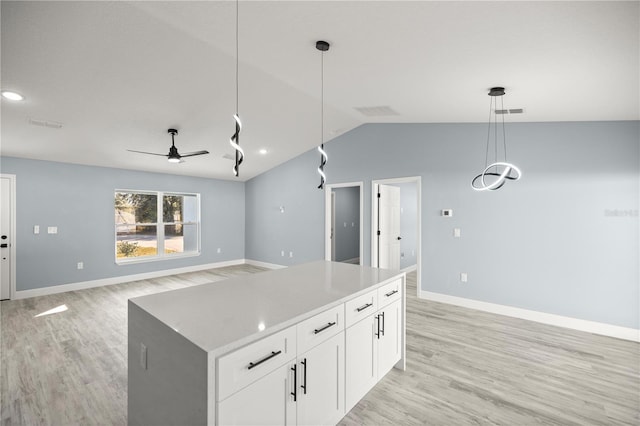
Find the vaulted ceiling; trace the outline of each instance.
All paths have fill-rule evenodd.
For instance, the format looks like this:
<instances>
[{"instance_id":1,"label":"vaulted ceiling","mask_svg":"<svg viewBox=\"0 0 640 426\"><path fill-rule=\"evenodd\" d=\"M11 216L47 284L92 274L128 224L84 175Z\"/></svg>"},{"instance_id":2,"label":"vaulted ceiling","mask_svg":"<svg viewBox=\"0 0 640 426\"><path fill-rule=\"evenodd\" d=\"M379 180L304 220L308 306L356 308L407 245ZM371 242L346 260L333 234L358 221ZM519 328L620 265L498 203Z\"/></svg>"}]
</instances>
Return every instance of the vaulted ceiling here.
<instances>
[{"instance_id":1,"label":"vaulted ceiling","mask_svg":"<svg viewBox=\"0 0 640 426\"><path fill-rule=\"evenodd\" d=\"M234 153L228 142L235 128L235 1L109 2L1 1L1 89L18 91L27 98L21 102L2 101L1 155L216 178L247 180L320 144L320 54L314 43L322 39L332 44L324 59L325 141L369 122L486 122L488 115L488 88L498 85L506 87L505 108L524 108L524 114L507 116L507 121L558 121L639 120L640 2L314 1L239 1L239 112L244 124L240 142L247 154L238 178L232 177L232 162L222 156ZM171 126L180 130L175 142L182 152L206 149L212 154L189 158L182 164L170 164L163 158L128 152L127 149L167 153ZM367 115L358 109L372 107L375 115Z\"/></svg>"}]
</instances>

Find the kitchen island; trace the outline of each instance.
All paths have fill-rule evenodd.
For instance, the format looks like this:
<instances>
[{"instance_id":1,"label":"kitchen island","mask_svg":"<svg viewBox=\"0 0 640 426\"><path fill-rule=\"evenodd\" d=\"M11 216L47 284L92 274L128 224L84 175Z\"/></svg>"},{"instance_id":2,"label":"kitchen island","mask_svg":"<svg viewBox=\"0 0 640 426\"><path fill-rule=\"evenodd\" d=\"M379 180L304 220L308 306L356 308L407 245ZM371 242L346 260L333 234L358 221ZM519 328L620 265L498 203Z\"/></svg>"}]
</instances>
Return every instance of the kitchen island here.
<instances>
[{"instance_id":1,"label":"kitchen island","mask_svg":"<svg viewBox=\"0 0 640 426\"><path fill-rule=\"evenodd\" d=\"M405 369L405 275L401 272L325 261L324 260L131 299L128 308L128 423L134 425L165 424L335 424L393 367Z\"/></svg>"}]
</instances>

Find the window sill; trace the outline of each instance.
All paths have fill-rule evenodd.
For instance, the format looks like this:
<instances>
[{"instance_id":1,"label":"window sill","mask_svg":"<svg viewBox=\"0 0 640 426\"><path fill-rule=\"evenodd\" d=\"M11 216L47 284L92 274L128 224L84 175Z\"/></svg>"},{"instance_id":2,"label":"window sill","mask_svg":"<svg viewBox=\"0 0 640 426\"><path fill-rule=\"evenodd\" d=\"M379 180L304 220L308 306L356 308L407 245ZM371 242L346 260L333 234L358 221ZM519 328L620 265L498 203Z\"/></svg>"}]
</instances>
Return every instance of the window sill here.
<instances>
[{"instance_id":1,"label":"window sill","mask_svg":"<svg viewBox=\"0 0 640 426\"><path fill-rule=\"evenodd\" d=\"M170 261L170 260L187 258L200 256L202 254L199 252L188 252L190 253L179 254L167 256L153 256L136 258L122 259L118 259L114 262L119 266L133 264L145 263L163 261Z\"/></svg>"}]
</instances>

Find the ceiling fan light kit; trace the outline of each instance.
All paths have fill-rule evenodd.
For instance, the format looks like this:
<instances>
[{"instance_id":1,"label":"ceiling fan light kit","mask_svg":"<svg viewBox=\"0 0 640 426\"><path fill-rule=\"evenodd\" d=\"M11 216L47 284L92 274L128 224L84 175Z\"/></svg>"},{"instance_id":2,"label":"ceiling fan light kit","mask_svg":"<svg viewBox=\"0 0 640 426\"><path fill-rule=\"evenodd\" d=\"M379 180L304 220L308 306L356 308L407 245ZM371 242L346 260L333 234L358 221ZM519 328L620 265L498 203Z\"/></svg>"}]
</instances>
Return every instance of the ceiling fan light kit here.
<instances>
[{"instance_id":1,"label":"ceiling fan light kit","mask_svg":"<svg viewBox=\"0 0 640 426\"><path fill-rule=\"evenodd\" d=\"M513 164L507 161L506 136L504 118L504 114L500 114L502 117L502 123L503 161L499 161L498 146L498 119L497 98L500 97L501 103L501 107L500 111L504 111L503 96L506 90L502 87L494 87L489 90L490 102L485 161L485 167L483 171L472 179L471 185L473 189L477 191L498 190L505 184L507 180L516 181L520 179L522 174L519 168ZM492 111L495 118L493 128L494 130L493 135L494 159L493 163L489 164L489 152L491 140L492 119L491 121ZM494 179L486 179L490 177Z\"/></svg>"}]
</instances>

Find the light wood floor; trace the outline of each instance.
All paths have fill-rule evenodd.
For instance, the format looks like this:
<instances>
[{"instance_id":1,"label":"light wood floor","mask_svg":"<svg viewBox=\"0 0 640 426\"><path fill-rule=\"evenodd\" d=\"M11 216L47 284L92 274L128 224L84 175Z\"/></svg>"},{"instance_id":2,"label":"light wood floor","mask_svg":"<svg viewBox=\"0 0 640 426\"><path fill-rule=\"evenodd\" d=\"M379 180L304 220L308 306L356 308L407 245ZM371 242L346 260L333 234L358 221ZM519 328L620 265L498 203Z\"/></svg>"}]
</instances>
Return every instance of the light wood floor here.
<instances>
[{"instance_id":1,"label":"light wood floor","mask_svg":"<svg viewBox=\"0 0 640 426\"><path fill-rule=\"evenodd\" d=\"M501 424L506 425L562 424L597 425L640 424L640 344L633 343L418 299L415 295L415 274L409 274L407 294L407 372L393 370L342 420L341 425L425 425ZM16 301L0 302L1 349L0 384L1 397L0 416L2 425L126 425L127 357L127 298L218 280L234 275L259 272L262 268L243 265ZM41 313L66 304L67 311L36 317Z\"/></svg>"}]
</instances>

